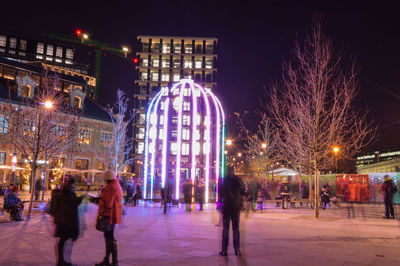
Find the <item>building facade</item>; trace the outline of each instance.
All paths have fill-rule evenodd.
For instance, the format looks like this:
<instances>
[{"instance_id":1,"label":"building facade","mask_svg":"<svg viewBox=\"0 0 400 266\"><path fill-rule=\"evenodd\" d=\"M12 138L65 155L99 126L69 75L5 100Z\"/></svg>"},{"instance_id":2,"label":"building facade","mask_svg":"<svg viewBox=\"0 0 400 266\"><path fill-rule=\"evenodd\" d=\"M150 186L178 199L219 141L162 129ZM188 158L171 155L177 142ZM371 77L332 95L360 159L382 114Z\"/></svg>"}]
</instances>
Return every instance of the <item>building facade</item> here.
<instances>
[{"instance_id":1,"label":"building facade","mask_svg":"<svg viewBox=\"0 0 400 266\"><path fill-rule=\"evenodd\" d=\"M60 74L58 83L55 89L64 94L65 98L81 115L81 122L82 126L79 133L79 145L78 152L72 157L66 158L61 154L51 154L48 159L49 178L55 181L57 176L67 173L74 175L78 178L78 182L93 182L96 174L105 169L104 165L97 159L93 152L92 146L100 146L105 142L109 142L112 138L112 124L108 113L96 103L86 95L84 89L87 83L82 77ZM25 183L29 181L30 171L28 165L18 152L13 145L7 142L6 134L9 134L9 128L11 123L4 114L1 113L1 106L10 100L17 105L23 102L26 98L31 99L35 97L36 91L41 88L44 75L41 66L36 66L4 58L0 58L0 183L10 184L12 181L13 159L16 160L15 176L18 183ZM62 121L57 121L57 127L62 128ZM50 70L49 75L56 74Z\"/></svg>"},{"instance_id":2,"label":"building facade","mask_svg":"<svg viewBox=\"0 0 400 266\"><path fill-rule=\"evenodd\" d=\"M0 34L0 58L18 62L23 64L35 66L44 69L50 69L55 72L68 76L79 77L83 80L82 85L86 94L89 98L93 98L96 84L96 80L93 76L89 74L89 65L77 62L75 56L75 49L71 46L67 46L64 44L52 43L4 34Z\"/></svg>"},{"instance_id":3,"label":"building facade","mask_svg":"<svg viewBox=\"0 0 400 266\"><path fill-rule=\"evenodd\" d=\"M371 151L361 154L356 157L356 168L358 169L366 166L370 164L373 164L385 161L389 161L395 159L400 158L400 148L392 147L394 148L390 148L384 149Z\"/></svg>"},{"instance_id":4,"label":"building facade","mask_svg":"<svg viewBox=\"0 0 400 266\"><path fill-rule=\"evenodd\" d=\"M139 176L143 162L142 156L144 149L145 125L145 115L146 109L150 101L158 91L164 88L168 88L171 84L184 78L188 78L192 79L206 89L214 91L217 87L217 38L183 37L159 36L152 36L144 35L137 37L137 51L136 55L139 60L136 68L138 76L135 81L134 102L134 109L136 116L133 122L133 134L134 154L138 159L135 164L135 171Z\"/></svg>"}]
</instances>

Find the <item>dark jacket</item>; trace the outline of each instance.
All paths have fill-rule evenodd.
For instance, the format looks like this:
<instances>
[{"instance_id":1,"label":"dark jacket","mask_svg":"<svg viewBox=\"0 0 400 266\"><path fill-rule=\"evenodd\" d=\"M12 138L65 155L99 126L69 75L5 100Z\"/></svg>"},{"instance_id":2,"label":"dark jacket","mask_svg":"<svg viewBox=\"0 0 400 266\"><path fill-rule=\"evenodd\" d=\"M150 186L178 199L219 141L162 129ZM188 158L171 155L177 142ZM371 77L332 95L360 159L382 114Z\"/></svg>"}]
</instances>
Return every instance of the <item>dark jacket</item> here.
<instances>
[{"instance_id":1,"label":"dark jacket","mask_svg":"<svg viewBox=\"0 0 400 266\"><path fill-rule=\"evenodd\" d=\"M222 187L223 211L224 212L229 213L233 213L238 212L242 209L243 205L243 196L245 196L246 195L244 183L242 181L238 176L232 175L234 176L228 176L224 178Z\"/></svg>"},{"instance_id":2,"label":"dark jacket","mask_svg":"<svg viewBox=\"0 0 400 266\"><path fill-rule=\"evenodd\" d=\"M75 192L68 190L57 190L53 195L50 214L54 217L54 224L61 224L66 225L72 228L79 228L78 207L81 203L83 198L76 196Z\"/></svg>"},{"instance_id":3,"label":"dark jacket","mask_svg":"<svg viewBox=\"0 0 400 266\"><path fill-rule=\"evenodd\" d=\"M22 203L20 199L18 197L14 192L10 191L4 198L4 208L7 209L12 206L14 206Z\"/></svg>"},{"instance_id":4,"label":"dark jacket","mask_svg":"<svg viewBox=\"0 0 400 266\"><path fill-rule=\"evenodd\" d=\"M397 188L393 180L391 179L387 180L383 183L381 190L384 196L384 201L386 204L393 203L393 199L394 195L397 191Z\"/></svg>"},{"instance_id":5,"label":"dark jacket","mask_svg":"<svg viewBox=\"0 0 400 266\"><path fill-rule=\"evenodd\" d=\"M188 182L184 183L183 188L184 199L185 203L191 203L192 199L192 182L190 181L186 181Z\"/></svg>"}]
</instances>

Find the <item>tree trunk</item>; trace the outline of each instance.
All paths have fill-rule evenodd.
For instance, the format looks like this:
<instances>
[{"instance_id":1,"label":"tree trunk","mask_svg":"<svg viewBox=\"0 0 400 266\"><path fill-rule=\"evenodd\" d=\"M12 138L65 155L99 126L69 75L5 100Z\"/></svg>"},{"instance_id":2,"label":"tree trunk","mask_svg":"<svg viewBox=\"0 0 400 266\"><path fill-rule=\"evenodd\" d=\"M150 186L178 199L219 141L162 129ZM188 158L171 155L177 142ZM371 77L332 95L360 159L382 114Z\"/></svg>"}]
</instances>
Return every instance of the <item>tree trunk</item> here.
<instances>
[{"instance_id":1,"label":"tree trunk","mask_svg":"<svg viewBox=\"0 0 400 266\"><path fill-rule=\"evenodd\" d=\"M319 168L315 167L315 185L315 199L314 197L315 203L315 218L318 218L319 216L319 180L318 169Z\"/></svg>"},{"instance_id":2,"label":"tree trunk","mask_svg":"<svg viewBox=\"0 0 400 266\"><path fill-rule=\"evenodd\" d=\"M36 175L37 167L35 166L32 167L31 180L31 190L29 204L28 210L28 214L30 214L32 209L33 200L33 196L35 192Z\"/></svg>"}]
</instances>

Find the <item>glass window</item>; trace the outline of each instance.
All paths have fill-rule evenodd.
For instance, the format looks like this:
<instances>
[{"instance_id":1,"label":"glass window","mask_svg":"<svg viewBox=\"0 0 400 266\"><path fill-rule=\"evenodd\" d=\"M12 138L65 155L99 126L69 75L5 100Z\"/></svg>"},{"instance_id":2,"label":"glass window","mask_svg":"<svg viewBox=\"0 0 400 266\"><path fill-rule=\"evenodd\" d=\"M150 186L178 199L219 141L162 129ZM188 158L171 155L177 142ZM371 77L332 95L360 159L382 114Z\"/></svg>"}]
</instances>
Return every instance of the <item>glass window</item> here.
<instances>
[{"instance_id":1,"label":"glass window","mask_svg":"<svg viewBox=\"0 0 400 266\"><path fill-rule=\"evenodd\" d=\"M170 53L171 48L169 43L163 43L162 52L163 53Z\"/></svg>"},{"instance_id":2,"label":"glass window","mask_svg":"<svg viewBox=\"0 0 400 266\"><path fill-rule=\"evenodd\" d=\"M182 155L189 155L189 144L187 143L183 143L182 146Z\"/></svg>"},{"instance_id":3,"label":"glass window","mask_svg":"<svg viewBox=\"0 0 400 266\"><path fill-rule=\"evenodd\" d=\"M71 59L72 60L74 56L74 53L72 49L66 49L66 58Z\"/></svg>"},{"instance_id":4,"label":"glass window","mask_svg":"<svg viewBox=\"0 0 400 266\"><path fill-rule=\"evenodd\" d=\"M178 54L181 54L181 43L179 42L180 43L175 43L174 46L174 52Z\"/></svg>"},{"instance_id":5,"label":"glass window","mask_svg":"<svg viewBox=\"0 0 400 266\"><path fill-rule=\"evenodd\" d=\"M180 74L177 73L173 75L173 81L175 82L179 82L180 78Z\"/></svg>"},{"instance_id":6,"label":"glass window","mask_svg":"<svg viewBox=\"0 0 400 266\"><path fill-rule=\"evenodd\" d=\"M8 127L9 123L8 122L8 118L4 116L0 115L0 133L7 134L8 132Z\"/></svg>"},{"instance_id":7,"label":"glass window","mask_svg":"<svg viewBox=\"0 0 400 266\"><path fill-rule=\"evenodd\" d=\"M101 134L101 138L100 143L103 145L108 145L106 144L110 145L112 142L112 133L110 133L102 132Z\"/></svg>"},{"instance_id":8,"label":"glass window","mask_svg":"<svg viewBox=\"0 0 400 266\"><path fill-rule=\"evenodd\" d=\"M1 47L5 47L6 45L6 36L0 35L0 45Z\"/></svg>"},{"instance_id":9,"label":"glass window","mask_svg":"<svg viewBox=\"0 0 400 266\"><path fill-rule=\"evenodd\" d=\"M152 75L152 81L158 81L159 79L159 73L157 72L153 72Z\"/></svg>"},{"instance_id":10,"label":"glass window","mask_svg":"<svg viewBox=\"0 0 400 266\"><path fill-rule=\"evenodd\" d=\"M155 67L159 67L159 59L153 59L153 65L151 66Z\"/></svg>"},{"instance_id":11,"label":"glass window","mask_svg":"<svg viewBox=\"0 0 400 266\"><path fill-rule=\"evenodd\" d=\"M137 131L136 138L140 139L144 139L145 132L145 128L137 128Z\"/></svg>"},{"instance_id":12,"label":"glass window","mask_svg":"<svg viewBox=\"0 0 400 266\"><path fill-rule=\"evenodd\" d=\"M188 126L190 125L190 116L188 115L184 115L183 118L183 125Z\"/></svg>"},{"instance_id":13,"label":"glass window","mask_svg":"<svg viewBox=\"0 0 400 266\"><path fill-rule=\"evenodd\" d=\"M88 162L90 162L86 159L77 159L76 161L75 168L79 170L87 170L88 168Z\"/></svg>"},{"instance_id":14,"label":"glass window","mask_svg":"<svg viewBox=\"0 0 400 266\"><path fill-rule=\"evenodd\" d=\"M182 134L182 139L185 140L189 140L190 138L190 130L188 129L183 129Z\"/></svg>"},{"instance_id":15,"label":"glass window","mask_svg":"<svg viewBox=\"0 0 400 266\"><path fill-rule=\"evenodd\" d=\"M175 155L177 154L178 146L176 142L172 142L174 143L171 143L170 150L171 148L171 152L174 156Z\"/></svg>"},{"instance_id":16,"label":"glass window","mask_svg":"<svg viewBox=\"0 0 400 266\"><path fill-rule=\"evenodd\" d=\"M52 56L54 53L54 46L49 44L47 45L46 54Z\"/></svg>"},{"instance_id":17,"label":"glass window","mask_svg":"<svg viewBox=\"0 0 400 266\"><path fill-rule=\"evenodd\" d=\"M58 57L62 57L63 55L63 48L58 46L56 49L56 56Z\"/></svg>"},{"instance_id":18,"label":"glass window","mask_svg":"<svg viewBox=\"0 0 400 266\"><path fill-rule=\"evenodd\" d=\"M209 60L208 61L207 59L205 68L208 69L212 69L213 67L213 61Z\"/></svg>"},{"instance_id":19,"label":"glass window","mask_svg":"<svg viewBox=\"0 0 400 266\"><path fill-rule=\"evenodd\" d=\"M186 101L184 103L184 111L190 111L190 102Z\"/></svg>"},{"instance_id":20,"label":"glass window","mask_svg":"<svg viewBox=\"0 0 400 266\"><path fill-rule=\"evenodd\" d=\"M169 74L167 73L163 73L161 78L161 82L162 81L168 82L169 80Z\"/></svg>"},{"instance_id":21,"label":"glass window","mask_svg":"<svg viewBox=\"0 0 400 266\"><path fill-rule=\"evenodd\" d=\"M38 43L37 46L37 51L35 51L39 54L43 54L44 52L44 44L42 43Z\"/></svg>"},{"instance_id":22,"label":"glass window","mask_svg":"<svg viewBox=\"0 0 400 266\"><path fill-rule=\"evenodd\" d=\"M20 41L20 50L26 50L27 48L27 41L22 39Z\"/></svg>"},{"instance_id":23,"label":"glass window","mask_svg":"<svg viewBox=\"0 0 400 266\"><path fill-rule=\"evenodd\" d=\"M202 61L195 61L195 68L202 68Z\"/></svg>"},{"instance_id":24,"label":"glass window","mask_svg":"<svg viewBox=\"0 0 400 266\"><path fill-rule=\"evenodd\" d=\"M148 65L148 59L142 59L142 66L143 66L147 67Z\"/></svg>"},{"instance_id":25,"label":"glass window","mask_svg":"<svg viewBox=\"0 0 400 266\"><path fill-rule=\"evenodd\" d=\"M9 47L12 48L16 49L17 45L17 39L15 38L10 38L10 40Z\"/></svg>"},{"instance_id":26,"label":"glass window","mask_svg":"<svg viewBox=\"0 0 400 266\"><path fill-rule=\"evenodd\" d=\"M195 44L195 50L197 54L201 54L202 52L202 44Z\"/></svg>"},{"instance_id":27,"label":"glass window","mask_svg":"<svg viewBox=\"0 0 400 266\"><path fill-rule=\"evenodd\" d=\"M145 114L140 114L139 116L138 123L141 124L145 124Z\"/></svg>"},{"instance_id":28,"label":"glass window","mask_svg":"<svg viewBox=\"0 0 400 266\"><path fill-rule=\"evenodd\" d=\"M4 165L5 164L6 154L5 152L0 152L0 165Z\"/></svg>"},{"instance_id":29,"label":"glass window","mask_svg":"<svg viewBox=\"0 0 400 266\"><path fill-rule=\"evenodd\" d=\"M191 43L189 44L185 44L185 54L191 54L192 52L192 44Z\"/></svg>"},{"instance_id":30,"label":"glass window","mask_svg":"<svg viewBox=\"0 0 400 266\"><path fill-rule=\"evenodd\" d=\"M141 75L142 80L146 81L148 78L148 73L146 72L142 72Z\"/></svg>"},{"instance_id":31,"label":"glass window","mask_svg":"<svg viewBox=\"0 0 400 266\"><path fill-rule=\"evenodd\" d=\"M160 43L158 42L152 42L151 49L152 52L160 52Z\"/></svg>"},{"instance_id":32,"label":"glass window","mask_svg":"<svg viewBox=\"0 0 400 266\"><path fill-rule=\"evenodd\" d=\"M174 68L179 68L181 63L181 59L179 58L174 58L173 60L173 64Z\"/></svg>"},{"instance_id":33,"label":"glass window","mask_svg":"<svg viewBox=\"0 0 400 266\"><path fill-rule=\"evenodd\" d=\"M192 68L192 63L191 59L185 59L184 64L184 68Z\"/></svg>"},{"instance_id":34,"label":"glass window","mask_svg":"<svg viewBox=\"0 0 400 266\"><path fill-rule=\"evenodd\" d=\"M148 52L149 50L149 43L142 43L142 51L144 52Z\"/></svg>"},{"instance_id":35,"label":"glass window","mask_svg":"<svg viewBox=\"0 0 400 266\"><path fill-rule=\"evenodd\" d=\"M170 65L170 60L168 59L163 59L162 62L162 67L169 67Z\"/></svg>"},{"instance_id":36,"label":"glass window","mask_svg":"<svg viewBox=\"0 0 400 266\"><path fill-rule=\"evenodd\" d=\"M65 137L66 135L66 130L65 126L60 125L56 125L54 128L54 134L59 137Z\"/></svg>"},{"instance_id":37,"label":"glass window","mask_svg":"<svg viewBox=\"0 0 400 266\"><path fill-rule=\"evenodd\" d=\"M36 123L33 121L26 120L25 123L25 133L28 133L35 132L36 128Z\"/></svg>"},{"instance_id":38,"label":"glass window","mask_svg":"<svg viewBox=\"0 0 400 266\"><path fill-rule=\"evenodd\" d=\"M213 44L207 44L206 47L206 53L208 54L212 54L213 52Z\"/></svg>"},{"instance_id":39,"label":"glass window","mask_svg":"<svg viewBox=\"0 0 400 266\"><path fill-rule=\"evenodd\" d=\"M142 154L144 149L144 142L139 142L138 145L138 149L137 150L138 154Z\"/></svg>"},{"instance_id":40,"label":"glass window","mask_svg":"<svg viewBox=\"0 0 400 266\"><path fill-rule=\"evenodd\" d=\"M80 131L80 134L78 142L84 144L90 144L91 140L91 131L86 129Z\"/></svg>"}]
</instances>

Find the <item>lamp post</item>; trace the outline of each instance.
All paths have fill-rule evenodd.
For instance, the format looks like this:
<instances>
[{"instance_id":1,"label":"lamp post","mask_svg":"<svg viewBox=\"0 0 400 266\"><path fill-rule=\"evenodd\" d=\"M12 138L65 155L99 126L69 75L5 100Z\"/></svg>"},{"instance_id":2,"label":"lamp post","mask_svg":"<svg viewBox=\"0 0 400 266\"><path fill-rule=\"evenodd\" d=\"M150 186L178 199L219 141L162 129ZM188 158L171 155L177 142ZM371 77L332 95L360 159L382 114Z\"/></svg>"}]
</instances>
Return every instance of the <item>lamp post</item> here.
<instances>
[{"instance_id":1,"label":"lamp post","mask_svg":"<svg viewBox=\"0 0 400 266\"><path fill-rule=\"evenodd\" d=\"M11 160L12 164L12 175L13 185L15 185L15 175L17 160L17 153L13 153L12 162Z\"/></svg>"},{"instance_id":2,"label":"lamp post","mask_svg":"<svg viewBox=\"0 0 400 266\"><path fill-rule=\"evenodd\" d=\"M48 140L46 144L45 157L45 165L44 176L42 194L42 200L44 200L46 188L47 186L47 169L48 153L48 149L47 144L48 146ZM53 102L49 100L46 100L44 103L45 110L46 109L50 111L53 109ZM50 120L49 122L51 125L52 121L52 111L50 114Z\"/></svg>"},{"instance_id":3,"label":"lamp post","mask_svg":"<svg viewBox=\"0 0 400 266\"><path fill-rule=\"evenodd\" d=\"M335 152L335 159L336 163L335 161L336 166L334 167L336 167L335 170L336 175L337 173L338 164L337 159L337 153L339 152L339 148L338 146L334 146L333 149L334 154Z\"/></svg>"}]
</instances>

